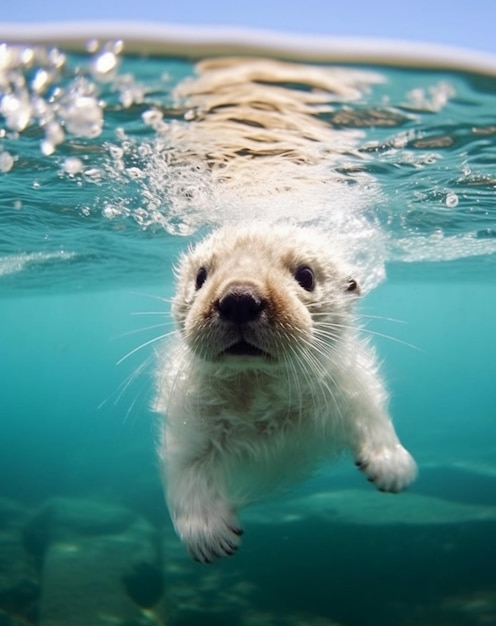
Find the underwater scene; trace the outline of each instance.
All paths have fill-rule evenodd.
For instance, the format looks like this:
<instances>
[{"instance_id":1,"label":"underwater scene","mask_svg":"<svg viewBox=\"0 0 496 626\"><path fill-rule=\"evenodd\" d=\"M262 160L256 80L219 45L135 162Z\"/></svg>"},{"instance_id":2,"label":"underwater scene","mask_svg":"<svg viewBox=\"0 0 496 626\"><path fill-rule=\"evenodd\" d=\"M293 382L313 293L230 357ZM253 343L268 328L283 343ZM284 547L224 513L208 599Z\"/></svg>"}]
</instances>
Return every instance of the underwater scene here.
<instances>
[{"instance_id":1,"label":"underwater scene","mask_svg":"<svg viewBox=\"0 0 496 626\"><path fill-rule=\"evenodd\" d=\"M83 53L51 46L0 44L0 626L192 626L492 626L496 619L496 74L430 68L300 62L255 56L196 58L126 55L125 43L89 41ZM350 454L319 465L310 477L243 509L241 519L244 534L237 554L209 564L195 562L177 537L167 509L157 451L162 417L154 411L156 368L167 366L160 350L174 328L170 310L178 257L213 228L266 221L319 228L355 273L361 292L357 307L362 335L376 348L390 396L389 407L397 433L418 464L418 479L400 494L380 493L357 469Z\"/></svg>"}]
</instances>

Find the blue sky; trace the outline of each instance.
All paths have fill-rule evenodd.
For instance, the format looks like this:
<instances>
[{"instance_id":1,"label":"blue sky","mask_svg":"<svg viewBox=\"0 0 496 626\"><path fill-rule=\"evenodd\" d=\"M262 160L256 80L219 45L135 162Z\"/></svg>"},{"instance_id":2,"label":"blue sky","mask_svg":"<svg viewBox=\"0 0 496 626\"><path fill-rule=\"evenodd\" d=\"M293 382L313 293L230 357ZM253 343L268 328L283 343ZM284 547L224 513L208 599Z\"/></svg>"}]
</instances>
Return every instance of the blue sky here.
<instances>
[{"instance_id":1,"label":"blue sky","mask_svg":"<svg viewBox=\"0 0 496 626\"><path fill-rule=\"evenodd\" d=\"M125 0L1 0L0 22L30 22L72 20L127 20L202 25L232 25L311 34L392 38L452 45L496 53L496 2L492 0L474 0L467 2L456 0L337 0L251 0L247 3L236 0L137 0L133 3Z\"/></svg>"}]
</instances>

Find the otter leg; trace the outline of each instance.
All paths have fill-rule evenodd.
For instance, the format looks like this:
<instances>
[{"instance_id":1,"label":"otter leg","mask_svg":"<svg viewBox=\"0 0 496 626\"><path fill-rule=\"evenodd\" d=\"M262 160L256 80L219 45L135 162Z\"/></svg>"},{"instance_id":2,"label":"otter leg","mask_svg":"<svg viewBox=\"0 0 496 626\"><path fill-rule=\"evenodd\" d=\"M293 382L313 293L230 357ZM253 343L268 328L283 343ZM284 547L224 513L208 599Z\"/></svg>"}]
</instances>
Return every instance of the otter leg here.
<instances>
[{"instance_id":1,"label":"otter leg","mask_svg":"<svg viewBox=\"0 0 496 626\"><path fill-rule=\"evenodd\" d=\"M361 384L361 393L355 395L351 404L351 411L353 415L351 433L351 446L355 459L355 464L379 490L387 492L398 492L404 490L417 476L417 467L413 458L400 442L388 413L385 407L387 396L380 379L374 372L374 368L371 366L356 373L356 378Z\"/></svg>"},{"instance_id":2,"label":"otter leg","mask_svg":"<svg viewBox=\"0 0 496 626\"><path fill-rule=\"evenodd\" d=\"M200 562L209 563L223 556L230 556L237 550L242 532L235 511L225 494L223 469L214 452L205 452L200 455L194 455L181 449L169 436L162 454L164 469L164 481L166 486L168 507L176 531L192 558Z\"/></svg>"}]
</instances>

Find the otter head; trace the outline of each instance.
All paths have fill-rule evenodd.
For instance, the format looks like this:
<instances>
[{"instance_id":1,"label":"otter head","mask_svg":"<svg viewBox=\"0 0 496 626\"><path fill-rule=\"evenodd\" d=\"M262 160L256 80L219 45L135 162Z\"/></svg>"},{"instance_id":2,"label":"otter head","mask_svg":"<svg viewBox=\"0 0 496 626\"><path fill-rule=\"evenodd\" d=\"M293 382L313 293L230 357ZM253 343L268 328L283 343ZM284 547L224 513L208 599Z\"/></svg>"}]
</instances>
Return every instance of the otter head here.
<instances>
[{"instance_id":1,"label":"otter head","mask_svg":"<svg viewBox=\"0 0 496 626\"><path fill-rule=\"evenodd\" d=\"M322 354L324 345L331 345L346 333L348 317L359 288L340 263L333 260L329 244L313 229L255 224L245 227L219 229L182 257L177 273L178 284L172 310L182 336L192 352L203 359L240 367L257 367L286 364L300 353Z\"/></svg>"}]
</instances>

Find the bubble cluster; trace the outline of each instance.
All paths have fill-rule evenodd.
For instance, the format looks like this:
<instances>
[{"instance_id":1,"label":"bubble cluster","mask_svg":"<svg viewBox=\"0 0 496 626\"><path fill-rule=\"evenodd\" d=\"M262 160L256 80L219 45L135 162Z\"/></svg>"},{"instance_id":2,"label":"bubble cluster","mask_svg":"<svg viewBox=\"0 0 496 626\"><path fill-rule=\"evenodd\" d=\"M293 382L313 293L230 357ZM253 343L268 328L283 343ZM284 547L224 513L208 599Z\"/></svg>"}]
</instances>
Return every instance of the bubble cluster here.
<instances>
[{"instance_id":1,"label":"bubble cluster","mask_svg":"<svg viewBox=\"0 0 496 626\"><path fill-rule=\"evenodd\" d=\"M67 95L63 102L61 102L58 111L59 116L66 130L75 136L93 138L97 137L101 134L103 126L103 115L102 104L92 95L86 95L77 91L73 91Z\"/></svg>"},{"instance_id":2,"label":"bubble cluster","mask_svg":"<svg viewBox=\"0 0 496 626\"><path fill-rule=\"evenodd\" d=\"M407 101L403 106L418 111L422 111L437 112L441 111L456 94L452 85L446 81L440 81L426 88L416 88L410 91L407 95Z\"/></svg>"},{"instance_id":3,"label":"bubble cluster","mask_svg":"<svg viewBox=\"0 0 496 626\"><path fill-rule=\"evenodd\" d=\"M120 55L123 49L122 41L105 44L101 49L97 44L93 44L94 54L84 67L70 68L65 54L55 48L51 49L40 46L28 47L4 43L0 45L0 130L3 126L9 137L25 132L28 128L35 127L41 130L40 151L46 156L51 156L68 137L97 138L103 132L105 103L101 95L102 87L111 82L124 108L144 99L143 90L130 75L119 76Z\"/></svg>"}]
</instances>

